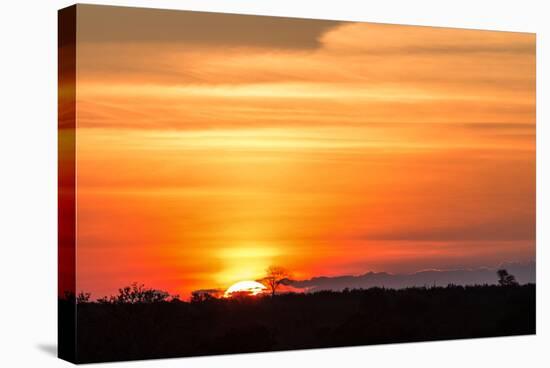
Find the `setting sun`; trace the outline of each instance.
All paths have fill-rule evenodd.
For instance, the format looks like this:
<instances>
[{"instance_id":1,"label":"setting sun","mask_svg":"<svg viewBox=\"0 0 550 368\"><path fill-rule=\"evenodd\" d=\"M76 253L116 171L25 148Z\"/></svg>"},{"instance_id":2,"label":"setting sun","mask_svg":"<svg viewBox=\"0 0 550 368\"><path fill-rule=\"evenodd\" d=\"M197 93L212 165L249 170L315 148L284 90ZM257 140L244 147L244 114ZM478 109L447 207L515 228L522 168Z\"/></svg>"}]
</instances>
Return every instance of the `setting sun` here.
<instances>
[{"instance_id":1,"label":"setting sun","mask_svg":"<svg viewBox=\"0 0 550 368\"><path fill-rule=\"evenodd\" d=\"M251 295L257 295L263 292L267 288L262 284L255 281L241 281L234 284L227 289L224 294L225 297L229 297L235 293L241 293Z\"/></svg>"}]
</instances>

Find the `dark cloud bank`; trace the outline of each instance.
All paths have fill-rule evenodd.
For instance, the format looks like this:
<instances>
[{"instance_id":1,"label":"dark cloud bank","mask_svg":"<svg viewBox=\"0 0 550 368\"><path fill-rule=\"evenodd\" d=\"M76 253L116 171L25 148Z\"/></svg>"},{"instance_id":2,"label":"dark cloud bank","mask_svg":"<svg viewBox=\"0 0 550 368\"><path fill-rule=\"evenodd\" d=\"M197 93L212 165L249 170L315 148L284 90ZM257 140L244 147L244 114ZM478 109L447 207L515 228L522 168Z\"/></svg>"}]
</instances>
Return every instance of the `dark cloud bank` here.
<instances>
[{"instance_id":1,"label":"dark cloud bank","mask_svg":"<svg viewBox=\"0 0 550 368\"><path fill-rule=\"evenodd\" d=\"M357 276L315 277L308 280L292 280L288 281L288 285L297 288L304 289L311 292L325 290L333 290L338 291L347 288L367 288L376 287L397 288L431 286L446 286L449 284L461 285L490 284L496 284L498 280L496 273L497 269L503 268L515 276L517 280L520 284L535 283L537 278L535 276L536 266L535 262L527 263L509 263L503 264L498 268L485 268L450 270L431 270L421 271L411 274L391 274L383 272L371 272Z\"/></svg>"},{"instance_id":2,"label":"dark cloud bank","mask_svg":"<svg viewBox=\"0 0 550 368\"><path fill-rule=\"evenodd\" d=\"M279 17L258 16L190 11L181 11L143 8L85 5L79 4L78 8L79 14L79 42L167 42L196 43L212 46L230 46L265 47L287 49L313 49L319 47L319 38L326 31L341 24L337 21Z\"/></svg>"}]
</instances>

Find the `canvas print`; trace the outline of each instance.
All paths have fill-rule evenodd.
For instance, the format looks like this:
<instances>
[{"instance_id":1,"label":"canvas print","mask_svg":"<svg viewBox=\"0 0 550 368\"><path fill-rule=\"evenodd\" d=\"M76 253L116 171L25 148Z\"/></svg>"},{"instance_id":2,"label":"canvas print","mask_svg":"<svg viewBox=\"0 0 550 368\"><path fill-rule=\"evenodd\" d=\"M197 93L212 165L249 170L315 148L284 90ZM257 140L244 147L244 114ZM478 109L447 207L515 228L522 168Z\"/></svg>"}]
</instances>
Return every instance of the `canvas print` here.
<instances>
[{"instance_id":1,"label":"canvas print","mask_svg":"<svg viewBox=\"0 0 550 368\"><path fill-rule=\"evenodd\" d=\"M59 357L77 363L177 357L535 334L535 195L536 191L535 34L524 33L89 5L76 5L59 11Z\"/></svg>"}]
</instances>

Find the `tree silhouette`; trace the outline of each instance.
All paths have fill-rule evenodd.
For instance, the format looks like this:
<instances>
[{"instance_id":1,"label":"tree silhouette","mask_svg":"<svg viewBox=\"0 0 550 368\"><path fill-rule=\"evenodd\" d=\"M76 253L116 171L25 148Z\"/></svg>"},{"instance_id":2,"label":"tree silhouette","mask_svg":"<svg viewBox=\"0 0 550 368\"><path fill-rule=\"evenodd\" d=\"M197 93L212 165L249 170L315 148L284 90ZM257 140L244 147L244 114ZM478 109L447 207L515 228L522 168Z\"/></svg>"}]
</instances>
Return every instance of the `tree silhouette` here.
<instances>
[{"instance_id":1,"label":"tree silhouette","mask_svg":"<svg viewBox=\"0 0 550 368\"><path fill-rule=\"evenodd\" d=\"M200 303L215 300L214 291L206 290L196 290L191 293L190 303Z\"/></svg>"},{"instance_id":2,"label":"tree silhouette","mask_svg":"<svg viewBox=\"0 0 550 368\"><path fill-rule=\"evenodd\" d=\"M146 303L155 303L165 301L170 297L169 293L165 291L145 287L144 284L139 284L135 282L130 285L119 289L118 290L118 294L107 299L106 297L97 300L101 303L127 304Z\"/></svg>"},{"instance_id":3,"label":"tree silhouette","mask_svg":"<svg viewBox=\"0 0 550 368\"><path fill-rule=\"evenodd\" d=\"M508 271L504 269L500 269L496 272L499 278L498 282L500 286L515 286L519 285L514 276L508 273Z\"/></svg>"},{"instance_id":4,"label":"tree silhouette","mask_svg":"<svg viewBox=\"0 0 550 368\"><path fill-rule=\"evenodd\" d=\"M229 298L233 301L237 301L244 302L251 300L254 300L255 298L254 294L247 290L240 290L242 291L237 291L233 292L230 294L231 298Z\"/></svg>"},{"instance_id":5,"label":"tree silhouette","mask_svg":"<svg viewBox=\"0 0 550 368\"><path fill-rule=\"evenodd\" d=\"M81 292L83 291L79 292L76 298L76 302L77 304L81 304L90 302L91 294L92 293L86 292Z\"/></svg>"},{"instance_id":6,"label":"tree silhouette","mask_svg":"<svg viewBox=\"0 0 550 368\"><path fill-rule=\"evenodd\" d=\"M289 272L285 268L277 266L271 266L266 269L266 276L258 281L262 283L268 287L270 291L272 296L274 296L278 287L286 281L290 276Z\"/></svg>"}]
</instances>

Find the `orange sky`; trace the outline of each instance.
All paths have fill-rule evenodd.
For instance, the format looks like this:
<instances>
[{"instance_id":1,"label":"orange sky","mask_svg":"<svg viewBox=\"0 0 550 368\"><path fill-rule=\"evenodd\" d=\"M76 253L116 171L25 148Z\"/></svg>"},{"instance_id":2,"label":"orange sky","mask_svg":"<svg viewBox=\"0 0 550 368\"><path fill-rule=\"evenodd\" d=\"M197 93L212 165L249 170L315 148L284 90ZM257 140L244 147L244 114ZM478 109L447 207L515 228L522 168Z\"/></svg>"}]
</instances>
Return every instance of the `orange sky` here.
<instances>
[{"instance_id":1,"label":"orange sky","mask_svg":"<svg viewBox=\"0 0 550 368\"><path fill-rule=\"evenodd\" d=\"M185 296L193 289L227 287L235 281L259 278L267 266L275 264L289 268L297 279L320 275L356 274L372 271L411 272L427 268L495 266L504 261L527 261L535 259L535 35L528 34L419 27L88 6L79 5L77 19L77 289L90 291L97 297L114 292L117 287L135 281Z\"/></svg>"}]
</instances>

